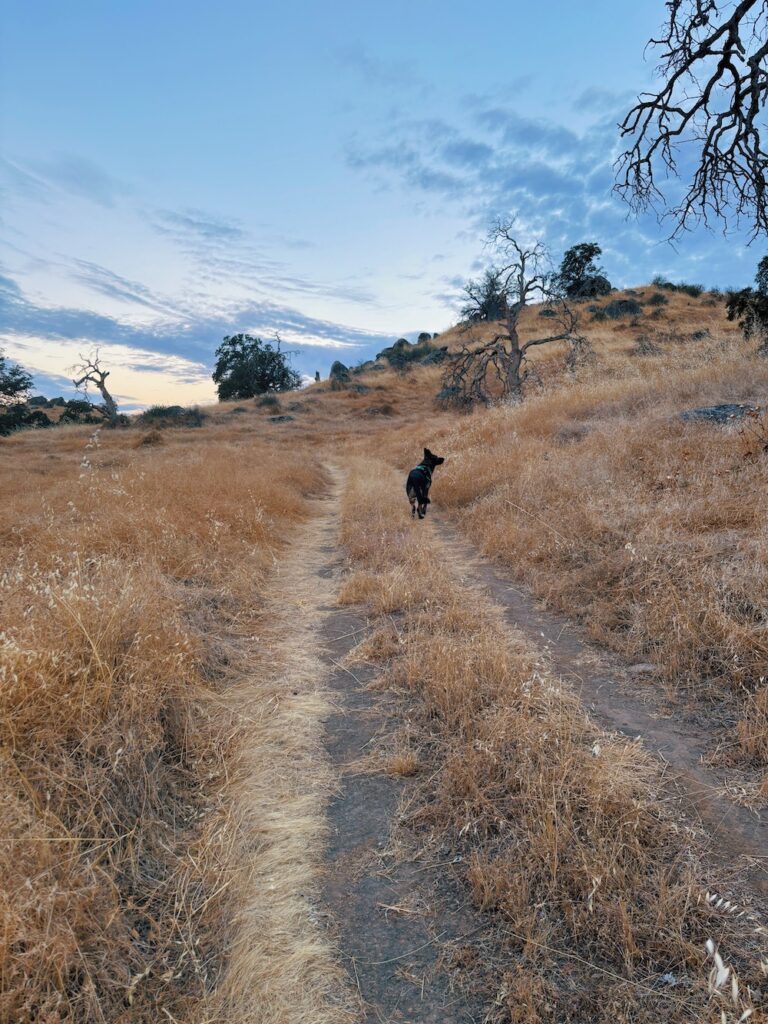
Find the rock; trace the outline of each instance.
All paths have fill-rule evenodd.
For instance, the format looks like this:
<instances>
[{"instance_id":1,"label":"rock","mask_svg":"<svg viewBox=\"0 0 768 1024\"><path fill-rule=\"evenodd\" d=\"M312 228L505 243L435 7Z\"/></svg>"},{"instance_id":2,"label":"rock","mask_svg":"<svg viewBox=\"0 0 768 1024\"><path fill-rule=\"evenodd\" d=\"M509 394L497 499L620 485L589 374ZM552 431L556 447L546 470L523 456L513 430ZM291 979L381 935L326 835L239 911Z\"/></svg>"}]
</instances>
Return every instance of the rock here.
<instances>
[{"instance_id":1,"label":"rock","mask_svg":"<svg viewBox=\"0 0 768 1024\"><path fill-rule=\"evenodd\" d=\"M345 366L341 361L335 360L330 368L329 379L332 381L337 380L345 383L349 381L350 377L350 373L349 368Z\"/></svg>"},{"instance_id":2,"label":"rock","mask_svg":"<svg viewBox=\"0 0 768 1024\"><path fill-rule=\"evenodd\" d=\"M346 388L350 380L350 372L349 368L337 360L332 363L329 375L329 379L332 390L340 390Z\"/></svg>"},{"instance_id":3,"label":"rock","mask_svg":"<svg viewBox=\"0 0 768 1024\"><path fill-rule=\"evenodd\" d=\"M649 675L657 673L657 666L650 663L638 663L628 667L627 671L631 674L636 675Z\"/></svg>"},{"instance_id":4,"label":"rock","mask_svg":"<svg viewBox=\"0 0 768 1024\"><path fill-rule=\"evenodd\" d=\"M448 346L442 346L427 353L427 354L421 361L421 365L432 365L441 363L448 358Z\"/></svg>"},{"instance_id":5,"label":"rock","mask_svg":"<svg viewBox=\"0 0 768 1024\"><path fill-rule=\"evenodd\" d=\"M757 407L746 403L723 403L714 406L691 409L680 413L680 418L687 422L699 420L719 424L725 424L742 418L749 413L759 411Z\"/></svg>"},{"instance_id":6,"label":"rock","mask_svg":"<svg viewBox=\"0 0 768 1024\"><path fill-rule=\"evenodd\" d=\"M269 422L278 423L294 421L295 417L290 415L282 414L281 415L271 416L267 418Z\"/></svg>"}]
</instances>

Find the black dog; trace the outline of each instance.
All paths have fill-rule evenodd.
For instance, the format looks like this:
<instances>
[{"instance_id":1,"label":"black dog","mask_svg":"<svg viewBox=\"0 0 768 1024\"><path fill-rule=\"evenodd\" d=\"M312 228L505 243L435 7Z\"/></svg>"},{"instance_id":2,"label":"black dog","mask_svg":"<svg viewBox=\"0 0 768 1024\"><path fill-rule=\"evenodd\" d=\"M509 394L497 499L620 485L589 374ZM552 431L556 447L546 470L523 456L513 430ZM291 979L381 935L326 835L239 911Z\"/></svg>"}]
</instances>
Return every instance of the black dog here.
<instances>
[{"instance_id":1,"label":"black dog","mask_svg":"<svg viewBox=\"0 0 768 1024\"><path fill-rule=\"evenodd\" d=\"M430 501L428 496L432 480L432 473L435 467L443 463L445 459L435 455L425 448L423 461L409 472L406 484L406 492L412 508L412 515L415 516L418 509L418 519L424 519L426 512L426 508Z\"/></svg>"}]
</instances>

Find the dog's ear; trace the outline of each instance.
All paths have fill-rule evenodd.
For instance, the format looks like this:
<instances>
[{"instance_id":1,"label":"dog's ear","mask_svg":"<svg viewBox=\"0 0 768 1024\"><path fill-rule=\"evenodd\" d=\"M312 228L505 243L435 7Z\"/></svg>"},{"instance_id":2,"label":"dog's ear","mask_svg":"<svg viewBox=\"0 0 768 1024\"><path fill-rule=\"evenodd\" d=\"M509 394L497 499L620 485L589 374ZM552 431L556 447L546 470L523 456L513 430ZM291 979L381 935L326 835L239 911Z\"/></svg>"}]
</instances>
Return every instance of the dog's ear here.
<instances>
[{"instance_id":1,"label":"dog's ear","mask_svg":"<svg viewBox=\"0 0 768 1024\"><path fill-rule=\"evenodd\" d=\"M424 460L426 461L432 457L432 454L429 449L425 447L424 450Z\"/></svg>"}]
</instances>

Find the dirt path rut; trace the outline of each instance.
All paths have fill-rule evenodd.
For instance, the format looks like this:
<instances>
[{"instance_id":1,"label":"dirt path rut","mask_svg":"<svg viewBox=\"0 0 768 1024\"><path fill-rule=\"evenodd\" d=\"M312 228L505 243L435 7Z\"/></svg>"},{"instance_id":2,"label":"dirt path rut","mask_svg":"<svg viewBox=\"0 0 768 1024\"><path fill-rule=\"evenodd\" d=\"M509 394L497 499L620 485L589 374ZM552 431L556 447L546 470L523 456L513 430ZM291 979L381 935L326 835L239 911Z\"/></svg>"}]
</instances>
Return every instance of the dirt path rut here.
<instances>
[{"instance_id":1,"label":"dirt path rut","mask_svg":"<svg viewBox=\"0 0 768 1024\"><path fill-rule=\"evenodd\" d=\"M340 609L335 602L322 608L321 656L330 670L327 683L337 707L326 723L326 744L339 785L328 809L329 836L324 890L328 927L360 999L360 1019L367 1024L394 1022L413 1024L456 1024L482 1020L482 1003L454 991L446 960L471 935L474 939L488 925L465 905L465 898L448 865L426 865L395 846L393 834L409 783L370 764L368 754L398 725L384 689L371 687L379 670L367 665L344 666L344 658L365 637L369 625L357 610ZM324 528L321 575L333 581L335 593L344 571L334 522ZM338 502L339 477L333 502Z\"/></svg>"},{"instance_id":2,"label":"dirt path rut","mask_svg":"<svg viewBox=\"0 0 768 1024\"><path fill-rule=\"evenodd\" d=\"M570 684L579 693L589 713L605 727L632 737L641 736L647 749L659 756L665 765L668 795L680 814L700 823L706 832L710 858L718 867L717 876L732 883L735 895L746 886L765 904L768 894L768 820L729 798L721 779L701 761L708 752L705 732L683 716L661 717L649 703L631 695L638 692L638 679L619 658L589 642L577 627L563 616L542 609L522 585L517 585L480 554L444 514L437 514L432 522L463 581L483 587L502 607L509 624L523 631L541 649L551 670Z\"/></svg>"}]
</instances>

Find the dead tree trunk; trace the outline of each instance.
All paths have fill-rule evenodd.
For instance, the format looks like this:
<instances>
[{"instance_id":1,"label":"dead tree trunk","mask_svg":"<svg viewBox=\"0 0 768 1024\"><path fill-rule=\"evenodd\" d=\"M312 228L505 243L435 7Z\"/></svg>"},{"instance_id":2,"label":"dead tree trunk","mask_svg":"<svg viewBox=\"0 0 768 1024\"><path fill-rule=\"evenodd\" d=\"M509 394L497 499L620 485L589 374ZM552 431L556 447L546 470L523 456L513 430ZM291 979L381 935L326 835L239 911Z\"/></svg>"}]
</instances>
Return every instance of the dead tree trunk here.
<instances>
[{"instance_id":1,"label":"dead tree trunk","mask_svg":"<svg viewBox=\"0 0 768 1024\"><path fill-rule=\"evenodd\" d=\"M115 427L118 422L118 406L106 386L106 379L111 372L103 370L100 365L98 349L93 356L85 357L80 355L81 362L73 369L81 376L72 380L76 388L83 388L87 391L88 384L93 384L102 396L107 423L111 427Z\"/></svg>"},{"instance_id":2,"label":"dead tree trunk","mask_svg":"<svg viewBox=\"0 0 768 1024\"><path fill-rule=\"evenodd\" d=\"M492 339L474 347L465 346L450 362L443 377L442 389L437 398L444 404L467 409L478 402L486 404L494 398L518 401L522 400L524 383L527 375L526 354L533 347L561 341L571 345L578 341L576 313L561 299L555 300L550 287L550 279L543 271L548 255L540 243L525 249L511 234L511 225L498 224L491 234L491 241L507 262L486 274L486 286L490 281L503 297L503 330L496 333ZM543 300L549 303L552 317L561 329L556 333L521 343L519 332L520 317L531 300ZM489 322L488 305L481 286L471 282L466 291L471 301L464 311L468 328L483 322Z\"/></svg>"}]
</instances>

